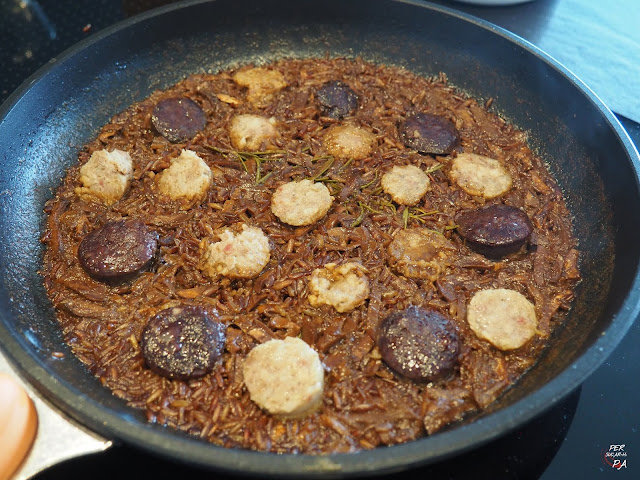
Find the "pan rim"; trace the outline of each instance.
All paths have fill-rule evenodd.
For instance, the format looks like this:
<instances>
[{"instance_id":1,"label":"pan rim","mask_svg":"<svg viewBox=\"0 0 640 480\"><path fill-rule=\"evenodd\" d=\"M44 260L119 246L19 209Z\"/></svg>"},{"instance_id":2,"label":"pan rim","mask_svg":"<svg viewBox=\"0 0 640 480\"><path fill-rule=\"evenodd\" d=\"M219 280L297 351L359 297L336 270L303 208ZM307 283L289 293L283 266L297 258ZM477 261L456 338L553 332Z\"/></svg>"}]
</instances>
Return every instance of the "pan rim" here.
<instances>
[{"instance_id":1,"label":"pan rim","mask_svg":"<svg viewBox=\"0 0 640 480\"><path fill-rule=\"evenodd\" d=\"M384 473L447 458L503 435L551 406L577 388L597 367L603 363L631 327L640 310L640 275L636 272L631 289L607 330L608 334L600 338L567 369L524 399L463 427L405 444L356 453L321 456L303 455L281 455L216 447L191 438L164 435L161 428L149 425L142 428L113 411L107 411L108 421L98 421L105 418L105 407L91 401L80 399L81 395L74 387L52 377L45 368L28 354L23 343L0 321L0 348L5 349L9 358L39 393L77 421L101 434L175 459L204 467L257 474L302 475L309 477L343 474ZM560 72L598 108L625 147L635 171L637 184L640 161L637 150L614 115L588 87L564 66L527 41L497 26L447 7L409 0L389 0L389 3L401 3L433 10L459 18L503 37L532 54ZM5 117L33 85L67 60L90 46L114 34L160 15L168 14L174 10L212 2L212 0L191 0L158 8L109 27L78 43L39 69L14 91L0 108L0 127ZM270 462L272 470L259 459L284 458L282 462ZM425 442L429 442L429 454L425 455ZM447 449L452 444L458 445L454 451ZM211 450L217 450L214 462ZM175 449L175 441L182 446Z\"/></svg>"}]
</instances>

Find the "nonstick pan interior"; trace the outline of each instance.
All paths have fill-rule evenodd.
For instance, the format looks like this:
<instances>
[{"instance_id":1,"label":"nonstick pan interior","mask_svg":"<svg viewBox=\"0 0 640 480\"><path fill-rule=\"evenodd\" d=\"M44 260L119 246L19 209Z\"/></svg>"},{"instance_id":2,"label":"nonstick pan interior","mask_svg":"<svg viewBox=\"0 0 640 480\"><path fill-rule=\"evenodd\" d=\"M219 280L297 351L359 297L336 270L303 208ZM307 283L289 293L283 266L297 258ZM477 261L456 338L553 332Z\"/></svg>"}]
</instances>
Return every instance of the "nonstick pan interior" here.
<instances>
[{"instance_id":1,"label":"nonstick pan interior","mask_svg":"<svg viewBox=\"0 0 640 480\"><path fill-rule=\"evenodd\" d=\"M523 423L575 389L611 352L637 316L640 248L634 240L640 220L637 153L616 120L601 102L568 72L522 40L484 22L422 2L380 1L283 1L222 0L187 2L156 10L94 35L36 73L0 108L0 206L2 214L0 221L0 337L3 349L40 393L75 419L102 435L198 466L257 475L307 477L379 474L437 460L470 449ZM584 279L578 291L574 309L565 328L558 332L548 355L481 419L409 444L358 453L326 456L276 455L218 448L156 425L146 424L143 413L129 408L101 385L73 356L63 340L38 273L42 253L43 207L81 148L111 116L157 89L169 86L190 73L206 72L248 62L260 63L284 57L327 56L355 57L404 67L425 76L446 72L451 83L479 99L494 98L493 109L529 133L531 144L548 163L568 201L583 256L581 266ZM64 360L51 357L51 352L65 352Z\"/></svg>"}]
</instances>

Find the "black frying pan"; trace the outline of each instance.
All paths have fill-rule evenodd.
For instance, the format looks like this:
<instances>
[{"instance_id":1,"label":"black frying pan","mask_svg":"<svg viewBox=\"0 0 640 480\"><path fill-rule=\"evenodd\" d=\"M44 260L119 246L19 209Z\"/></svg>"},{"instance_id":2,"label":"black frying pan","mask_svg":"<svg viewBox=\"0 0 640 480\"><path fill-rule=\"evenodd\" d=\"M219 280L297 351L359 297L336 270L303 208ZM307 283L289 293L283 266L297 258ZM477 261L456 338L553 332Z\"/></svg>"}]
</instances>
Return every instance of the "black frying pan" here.
<instances>
[{"instance_id":1,"label":"black frying pan","mask_svg":"<svg viewBox=\"0 0 640 480\"><path fill-rule=\"evenodd\" d=\"M640 220L637 152L612 113L570 73L524 41L497 28L442 7L412 1L296 1L222 0L183 2L137 17L93 36L35 74L0 108L0 264L3 274L0 283L0 341L4 352L39 393L80 423L103 436L199 467L267 476L320 477L378 474L432 462L459 453L503 434L537 415L575 389L612 351L637 316L640 248L635 236ZM404 66L420 74L433 75L444 70L453 84L480 99L496 98L493 109L530 133L531 143L548 165L566 195L581 243L583 280L566 327L555 334L553 349L517 386L506 394L481 419L409 444L358 453L326 456L278 455L219 448L145 421L143 413L129 408L99 384L65 346L38 274L42 251L39 239L44 223L43 206L82 146L114 114L159 88L166 87L191 73L208 71L246 62L262 62L286 56L359 56L371 61ZM64 360L53 360L51 352L66 352Z\"/></svg>"}]
</instances>

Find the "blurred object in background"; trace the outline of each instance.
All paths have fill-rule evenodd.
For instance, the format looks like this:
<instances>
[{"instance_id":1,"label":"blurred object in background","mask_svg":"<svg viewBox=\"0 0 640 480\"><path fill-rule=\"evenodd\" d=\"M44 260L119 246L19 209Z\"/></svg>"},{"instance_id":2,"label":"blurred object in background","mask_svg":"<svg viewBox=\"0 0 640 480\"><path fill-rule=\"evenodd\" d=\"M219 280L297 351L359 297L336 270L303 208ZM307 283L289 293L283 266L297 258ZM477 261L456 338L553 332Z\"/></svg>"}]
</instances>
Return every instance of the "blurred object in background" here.
<instances>
[{"instance_id":1,"label":"blurred object in background","mask_svg":"<svg viewBox=\"0 0 640 480\"><path fill-rule=\"evenodd\" d=\"M119 0L94 0L90 1L68 0L45 1L29 0L0 0L0 71L2 75L0 86L0 104L30 75L72 45L98 31L123 19L124 15Z\"/></svg>"},{"instance_id":2,"label":"blurred object in background","mask_svg":"<svg viewBox=\"0 0 640 480\"><path fill-rule=\"evenodd\" d=\"M177 0L122 0L122 6L127 16L131 16L153 8L165 5L171 3L173 3Z\"/></svg>"}]
</instances>

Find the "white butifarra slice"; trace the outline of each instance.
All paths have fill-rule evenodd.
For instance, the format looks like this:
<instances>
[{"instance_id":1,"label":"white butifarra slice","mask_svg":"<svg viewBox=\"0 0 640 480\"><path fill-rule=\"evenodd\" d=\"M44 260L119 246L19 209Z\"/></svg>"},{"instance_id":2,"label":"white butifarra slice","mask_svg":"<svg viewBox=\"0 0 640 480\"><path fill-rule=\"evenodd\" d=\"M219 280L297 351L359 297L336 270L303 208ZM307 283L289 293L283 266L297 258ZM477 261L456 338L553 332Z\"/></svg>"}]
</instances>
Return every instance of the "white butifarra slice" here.
<instances>
[{"instance_id":1,"label":"white butifarra slice","mask_svg":"<svg viewBox=\"0 0 640 480\"><path fill-rule=\"evenodd\" d=\"M240 151L256 151L273 149L272 141L280 136L276 127L277 123L274 117L266 118L262 116L251 114L241 114L233 117L230 123L229 129L230 141L234 148Z\"/></svg>"},{"instance_id":2,"label":"white butifarra slice","mask_svg":"<svg viewBox=\"0 0 640 480\"><path fill-rule=\"evenodd\" d=\"M388 194L398 204L411 206L416 205L429 189L430 183L428 175L418 167L413 165L404 165L402 166L395 166L389 171L382 176L381 183L384 192Z\"/></svg>"},{"instance_id":3,"label":"white butifarra slice","mask_svg":"<svg viewBox=\"0 0 640 480\"><path fill-rule=\"evenodd\" d=\"M247 99L254 107L262 108L266 106L273 100L274 94L287 86L287 82L281 72L259 67L239 71L233 76L233 80L240 86L248 88Z\"/></svg>"},{"instance_id":4,"label":"white butifarra slice","mask_svg":"<svg viewBox=\"0 0 640 480\"><path fill-rule=\"evenodd\" d=\"M271 414L286 417L300 417L312 412L320 405L324 386L324 369L317 352L301 339L296 337L288 337L283 340L273 339L257 346L249 352L245 361L243 370L244 382L249 392L251 399L261 408Z\"/></svg>"},{"instance_id":5,"label":"white butifarra slice","mask_svg":"<svg viewBox=\"0 0 640 480\"><path fill-rule=\"evenodd\" d=\"M528 342L535 335L537 327L537 319L534 305L523 295L515 290L505 289L488 289L477 292L469 303L467 313L467 320L472 331L480 338L489 342L500 350L511 350L519 348Z\"/></svg>"},{"instance_id":6,"label":"white butifarra slice","mask_svg":"<svg viewBox=\"0 0 640 480\"><path fill-rule=\"evenodd\" d=\"M271 204L271 209L274 215L276 216L283 222L293 226L298 226L309 225L324 217L331 207L333 199L327 187L322 182L315 183L310 180L306 179L305 180L291 182L280 185L272 195Z\"/></svg>"},{"instance_id":7,"label":"white butifarra slice","mask_svg":"<svg viewBox=\"0 0 640 480\"><path fill-rule=\"evenodd\" d=\"M486 199L491 199L499 196L510 190L512 186L512 177L502 164L497 160L484 156L471 153L460 153L452 162L450 173L451 179L463 190L471 195L480 196Z\"/></svg>"},{"instance_id":8,"label":"white butifarra slice","mask_svg":"<svg viewBox=\"0 0 640 480\"><path fill-rule=\"evenodd\" d=\"M270 261L270 250L269 239L260 228L242 225L242 231L236 235L230 230L225 230L219 235L220 241L212 243L204 242L203 265L202 269L206 275L214 279L221 275L232 278L251 278L257 276Z\"/></svg>"},{"instance_id":9,"label":"white butifarra slice","mask_svg":"<svg viewBox=\"0 0 640 480\"><path fill-rule=\"evenodd\" d=\"M201 201L205 198L212 181L212 173L209 167L194 151L183 149L180 156L172 160L170 166L159 174L157 184L159 192L163 195L175 200L187 202Z\"/></svg>"},{"instance_id":10,"label":"white butifarra slice","mask_svg":"<svg viewBox=\"0 0 640 480\"><path fill-rule=\"evenodd\" d=\"M363 304L369 296L370 290L365 268L360 263L350 262L339 266L333 263L328 264L313 271L309 281L309 291L308 300L313 307L325 304L333 307L340 313L348 312Z\"/></svg>"},{"instance_id":11,"label":"white butifarra slice","mask_svg":"<svg viewBox=\"0 0 640 480\"><path fill-rule=\"evenodd\" d=\"M455 249L454 245L442 234L427 228L408 228L399 230L387 248L389 264L400 274L409 278L421 278L436 281L441 274L445 271L450 262Z\"/></svg>"},{"instance_id":12,"label":"white butifarra slice","mask_svg":"<svg viewBox=\"0 0 640 480\"><path fill-rule=\"evenodd\" d=\"M376 136L371 132L364 128L348 124L344 125L335 125L327 129L323 142L325 148L329 154L342 159L352 159L356 160L365 158L371 154L376 143Z\"/></svg>"},{"instance_id":13,"label":"white butifarra slice","mask_svg":"<svg viewBox=\"0 0 640 480\"><path fill-rule=\"evenodd\" d=\"M116 149L111 152L100 150L93 152L88 162L80 168L79 182L83 185L75 190L80 197L109 205L113 204L122 198L129 188L133 177L133 161L128 152Z\"/></svg>"}]
</instances>

